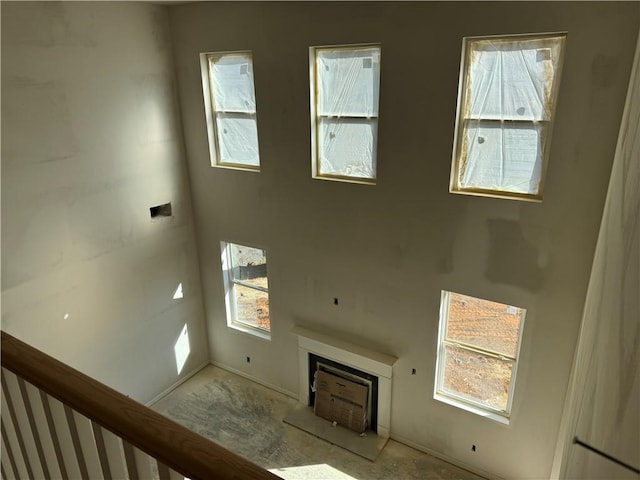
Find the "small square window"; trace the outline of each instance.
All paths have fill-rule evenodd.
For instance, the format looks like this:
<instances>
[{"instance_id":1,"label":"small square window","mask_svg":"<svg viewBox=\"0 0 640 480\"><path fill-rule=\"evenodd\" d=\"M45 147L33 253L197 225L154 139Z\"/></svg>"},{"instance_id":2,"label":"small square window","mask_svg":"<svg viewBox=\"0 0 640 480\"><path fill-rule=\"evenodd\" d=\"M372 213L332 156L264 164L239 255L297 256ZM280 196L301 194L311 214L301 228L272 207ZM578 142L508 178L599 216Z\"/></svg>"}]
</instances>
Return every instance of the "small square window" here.
<instances>
[{"instance_id":1,"label":"small square window","mask_svg":"<svg viewBox=\"0 0 640 480\"><path fill-rule=\"evenodd\" d=\"M266 251L262 249L225 242L221 242L223 278L224 280L227 321L228 326L266 338L270 338L271 325L270 318Z\"/></svg>"},{"instance_id":2,"label":"small square window","mask_svg":"<svg viewBox=\"0 0 640 480\"><path fill-rule=\"evenodd\" d=\"M525 309L452 292L442 291L436 378L434 398L470 411L488 416L503 423L507 423L510 414L520 345L525 314Z\"/></svg>"},{"instance_id":3,"label":"small square window","mask_svg":"<svg viewBox=\"0 0 640 480\"><path fill-rule=\"evenodd\" d=\"M547 34L534 36L516 36L469 38L464 39L450 189L454 193L460 193L540 201L548 153L549 141L560 79L561 62L566 34Z\"/></svg>"},{"instance_id":4,"label":"small square window","mask_svg":"<svg viewBox=\"0 0 640 480\"><path fill-rule=\"evenodd\" d=\"M310 47L311 110L312 138L312 170L314 178L348 181L373 184L376 178L376 159L381 48L377 46L352 46Z\"/></svg>"},{"instance_id":5,"label":"small square window","mask_svg":"<svg viewBox=\"0 0 640 480\"><path fill-rule=\"evenodd\" d=\"M259 156L255 94L251 52L233 52L229 53L201 53L201 63L203 87L211 163L214 166L255 170L259 170L260 163Z\"/></svg>"}]
</instances>

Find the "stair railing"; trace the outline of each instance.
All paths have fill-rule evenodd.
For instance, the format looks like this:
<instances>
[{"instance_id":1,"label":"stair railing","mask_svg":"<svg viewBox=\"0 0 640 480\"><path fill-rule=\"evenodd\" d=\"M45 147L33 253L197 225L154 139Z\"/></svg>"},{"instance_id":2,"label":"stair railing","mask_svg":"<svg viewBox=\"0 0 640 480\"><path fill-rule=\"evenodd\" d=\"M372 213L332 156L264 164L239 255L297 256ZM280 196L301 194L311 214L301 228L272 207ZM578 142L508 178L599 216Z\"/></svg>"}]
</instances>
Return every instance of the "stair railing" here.
<instances>
[{"instance_id":1,"label":"stair railing","mask_svg":"<svg viewBox=\"0 0 640 480\"><path fill-rule=\"evenodd\" d=\"M3 479L103 479L216 480L271 480L280 478L266 470L53 358L2 331L1 335L2 391L0 473Z\"/></svg>"}]
</instances>

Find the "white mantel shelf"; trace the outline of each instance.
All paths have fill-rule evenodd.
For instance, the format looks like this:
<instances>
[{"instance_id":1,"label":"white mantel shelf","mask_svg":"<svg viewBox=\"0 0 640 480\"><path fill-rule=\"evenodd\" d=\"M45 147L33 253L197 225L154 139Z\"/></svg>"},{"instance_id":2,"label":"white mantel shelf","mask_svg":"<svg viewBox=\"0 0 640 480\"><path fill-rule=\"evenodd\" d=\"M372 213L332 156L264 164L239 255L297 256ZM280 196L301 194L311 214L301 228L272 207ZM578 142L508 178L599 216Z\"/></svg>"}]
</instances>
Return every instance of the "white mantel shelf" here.
<instances>
[{"instance_id":1,"label":"white mantel shelf","mask_svg":"<svg viewBox=\"0 0 640 480\"><path fill-rule=\"evenodd\" d=\"M296 326L290 331L298 336L299 362L299 401L307 406L309 399L309 383L308 354L313 353L374 375L378 377L378 425L377 434L384 437L388 437L390 432L391 394L391 388L392 368L398 357L396 357L371 350L324 333L321 333L305 327Z\"/></svg>"},{"instance_id":2,"label":"white mantel shelf","mask_svg":"<svg viewBox=\"0 0 640 480\"><path fill-rule=\"evenodd\" d=\"M344 340L300 326L295 326L291 331L299 337L302 342L307 344L306 346L316 348L310 348L311 352L321 351L316 353L326 353L326 350L333 348L342 351L340 357L343 363L351 363L343 357L352 355L360 358L354 367L362 366L362 362L371 363L370 367L364 369L379 376L390 378L393 364L399 359L395 357L371 350Z\"/></svg>"}]
</instances>

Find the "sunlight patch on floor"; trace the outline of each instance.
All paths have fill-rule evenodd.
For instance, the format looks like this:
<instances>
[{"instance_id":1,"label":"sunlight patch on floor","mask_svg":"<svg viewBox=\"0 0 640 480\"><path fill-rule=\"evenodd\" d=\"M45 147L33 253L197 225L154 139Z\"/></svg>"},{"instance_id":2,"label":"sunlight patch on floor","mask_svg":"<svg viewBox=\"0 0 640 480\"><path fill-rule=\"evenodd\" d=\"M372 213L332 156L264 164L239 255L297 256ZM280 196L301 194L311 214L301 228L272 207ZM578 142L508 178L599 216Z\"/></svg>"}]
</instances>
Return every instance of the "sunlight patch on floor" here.
<instances>
[{"instance_id":1,"label":"sunlight patch on floor","mask_svg":"<svg viewBox=\"0 0 640 480\"><path fill-rule=\"evenodd\" d=\"M286 480L358 480L326 464L318 464L316 465L312 465L269 469L270 472Z\"/></svg>"}]
</instances>

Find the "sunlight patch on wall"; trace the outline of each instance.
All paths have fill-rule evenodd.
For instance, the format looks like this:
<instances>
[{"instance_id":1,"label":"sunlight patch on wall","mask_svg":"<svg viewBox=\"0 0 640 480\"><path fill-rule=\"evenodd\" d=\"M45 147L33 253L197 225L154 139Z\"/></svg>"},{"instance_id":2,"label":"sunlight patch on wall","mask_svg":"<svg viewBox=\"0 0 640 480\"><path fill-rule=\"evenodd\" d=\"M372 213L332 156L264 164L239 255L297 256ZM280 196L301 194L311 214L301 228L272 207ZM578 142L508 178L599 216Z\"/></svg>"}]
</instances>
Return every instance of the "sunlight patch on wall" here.
<instances>
[{"instance_id":1,"label":"sunlight patch on wall","mask_svg":"<svg viewBox=\"0 0 640 480\"><path fill-rule=\"evenodd\" d=\"M174 346L174 350L175 354L177 370L178 374L180 374L187 360L190 353L190 349L188 332L187 325L185 324Z\"/></svg>"},{"instance_id":2,"label":"sunlight patch on wall","mask_svg":"<svg viewBox=\"0 0 640 480\"><path fill-rule=\"evenodd\" d=\"M338 480L358 480L326 464L318 464L316 465L311 465L292 467L269 469L270 472L286 480L323 480L327 479Z\"/></svg>"},{"instance_id":3,"label":"sunlight patch on wall","mask_svg":"<svg viewBox=\"0 0 640 480\"><path fill-rule=\"evenodd\" d=\"M182 283L180 283L174 293L173 298L174 299L182 299L183 297L183 292Z\"/></svg>"}]
</instances>

